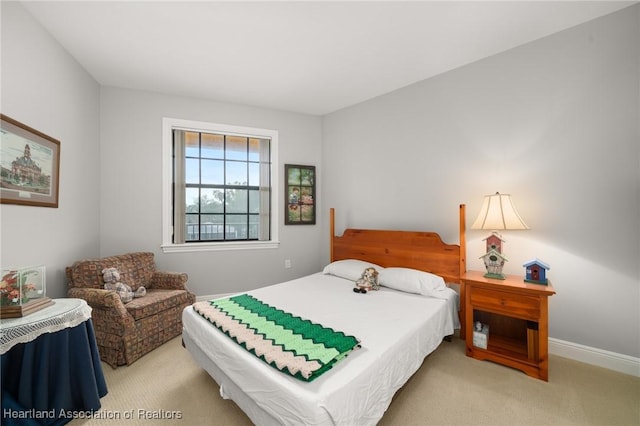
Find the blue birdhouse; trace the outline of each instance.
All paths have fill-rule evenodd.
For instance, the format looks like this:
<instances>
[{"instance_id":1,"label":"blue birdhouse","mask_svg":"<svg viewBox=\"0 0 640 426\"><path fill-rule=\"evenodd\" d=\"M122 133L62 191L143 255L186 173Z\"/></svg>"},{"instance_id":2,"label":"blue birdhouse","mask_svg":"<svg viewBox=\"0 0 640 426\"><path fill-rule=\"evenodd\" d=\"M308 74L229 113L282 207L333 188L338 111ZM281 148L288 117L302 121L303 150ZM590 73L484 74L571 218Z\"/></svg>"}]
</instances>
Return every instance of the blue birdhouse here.
<instances>
[{"instance_id":1,"label":"blue birdhouse","mask_svg":"<svg viewBox=\"0 0 640 426\"><path fill-rule=\"evenodd\" d=\"M534 259L530 261L523 264L525 268L525 277L524 281L527 282L547 285L546 271L550 269L550 266L544 262L538 259Z\"/></svg>"}]
</instances>

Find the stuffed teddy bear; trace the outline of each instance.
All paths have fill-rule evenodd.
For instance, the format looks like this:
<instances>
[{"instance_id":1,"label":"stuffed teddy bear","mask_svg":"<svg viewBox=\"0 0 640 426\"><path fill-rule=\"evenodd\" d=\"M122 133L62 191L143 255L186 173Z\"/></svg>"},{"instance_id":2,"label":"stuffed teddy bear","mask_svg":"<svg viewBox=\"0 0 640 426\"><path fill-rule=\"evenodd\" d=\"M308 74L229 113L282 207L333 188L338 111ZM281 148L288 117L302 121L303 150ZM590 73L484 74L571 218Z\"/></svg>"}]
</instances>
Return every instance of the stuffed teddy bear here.
<instances>
[{"instance_id":1,"label":"stuffed teddy bear","mask_svg":"<svg viewBox=\"0 0 640 426\"><path fill-rule=\"evenodd\" d=\"M353 290L353 292L366 294L368 291L375 290L379 289L378 277L378 273L376 269L371 267L365 269L360 278L356 281L356 285Z\"/></svg>"},{"instance_id":2,"label":"stuffed teddy bear","mask_svg":"<svg viewBox=\"0 0 640 426\"><path fill-rule=\"evenodd\" d=\"M117 268L106 268L102 270L104 285L104 289L116 291L123 303L128 303L135 297L141 297L146 295L146 290L142 285L134 292L129 285L120 282L120 274Z\"/></svg>"}]
</instances>

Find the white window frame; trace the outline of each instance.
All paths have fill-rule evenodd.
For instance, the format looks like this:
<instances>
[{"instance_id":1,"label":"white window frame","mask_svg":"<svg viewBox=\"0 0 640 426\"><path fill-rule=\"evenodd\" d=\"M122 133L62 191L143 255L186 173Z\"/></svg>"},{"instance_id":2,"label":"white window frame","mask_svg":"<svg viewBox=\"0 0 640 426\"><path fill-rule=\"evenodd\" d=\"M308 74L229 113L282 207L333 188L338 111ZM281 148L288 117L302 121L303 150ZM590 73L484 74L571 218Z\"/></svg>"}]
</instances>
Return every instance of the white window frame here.
<instances>
[{"instance_id":1,"label":"white window frame","mask_svg":"<svg viewBox=\"0 0 640 426\"><path fill-rule=\"evenodd\" d=\"M278 248L279 244L278 236L280 212L279 192L278 131L272 130L188 120L164 117L162 122L162 243L161 247L164 253L237 250L256 249L269 249ZM270 241L199 242L176 244L172 241L173 231L172 227L173 217L172 189L173 173L172 155L173 145L173 129L191 130L201 132L208 132L270 139L271 159L271 170Z\"/></svg>"}]
</instances>

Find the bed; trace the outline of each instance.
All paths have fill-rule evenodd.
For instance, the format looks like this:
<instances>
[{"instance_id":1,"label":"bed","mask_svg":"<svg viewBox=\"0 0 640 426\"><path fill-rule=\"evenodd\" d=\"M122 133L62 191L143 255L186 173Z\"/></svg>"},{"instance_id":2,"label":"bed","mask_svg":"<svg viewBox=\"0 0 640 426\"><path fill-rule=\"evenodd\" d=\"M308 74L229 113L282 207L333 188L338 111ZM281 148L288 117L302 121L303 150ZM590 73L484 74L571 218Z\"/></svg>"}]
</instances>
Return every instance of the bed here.
<instances>
[{"instance_id":1,"label":"bed","mask_svg":"<svg viewBox=\"0 0 640 426\"><path fill-rule=\"evenodd\" d=\"M197 302L183 311L183 342L198 364L204 368L220 386L220 395L235 402L256 425L374 425L381 419L396 393L422 364L423 360L462 324L459 314L464 312L462 304L464 300L449 284L459 284L465 269L464 204L459 211L460 244L445 244L436 232L346 229L341 237L335 235L334 210L330 210L330 263L320 272L287 282L250 291L238 297L250 298L355 338L359 342L349 354L313 380L306 381L278 370L222 332L204 315L206 302ZM373 264L380 270L380 290L362 294L353 292L354 280L364 266Z\"/></svg>"}]
</instances>

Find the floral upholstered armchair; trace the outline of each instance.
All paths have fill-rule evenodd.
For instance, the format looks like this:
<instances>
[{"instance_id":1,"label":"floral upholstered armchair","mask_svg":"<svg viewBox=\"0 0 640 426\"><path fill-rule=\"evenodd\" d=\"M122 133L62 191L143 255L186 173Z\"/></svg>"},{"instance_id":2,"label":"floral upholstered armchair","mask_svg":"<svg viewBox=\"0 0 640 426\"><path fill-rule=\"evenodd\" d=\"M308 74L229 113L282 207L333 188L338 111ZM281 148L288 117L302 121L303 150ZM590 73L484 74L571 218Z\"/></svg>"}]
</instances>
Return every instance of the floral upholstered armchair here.
<instances>
[{"instance_id":1,"label":"floral upholstered armchair","mask_svg":"<svg viewBox=\"0 0 640 426\"><path fill-rule=\"evenodd\" d=\"M188 277L186 273L164 272L156 271L153 252L137 252L96 259L79 260L65 269L68 282L68 297L85 299L92 309L92 319L101 359L114 368L121 365L129 365L147 353L182 333L182 310L195 302L195 295L186 288ZM146 295L136 298L125 304L115 290L105 290L102 271L107 268L118 268L121 281L134 289L143 286L146 290Z\"/></svg>"}]
</instances>

